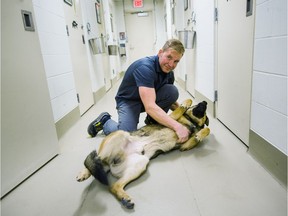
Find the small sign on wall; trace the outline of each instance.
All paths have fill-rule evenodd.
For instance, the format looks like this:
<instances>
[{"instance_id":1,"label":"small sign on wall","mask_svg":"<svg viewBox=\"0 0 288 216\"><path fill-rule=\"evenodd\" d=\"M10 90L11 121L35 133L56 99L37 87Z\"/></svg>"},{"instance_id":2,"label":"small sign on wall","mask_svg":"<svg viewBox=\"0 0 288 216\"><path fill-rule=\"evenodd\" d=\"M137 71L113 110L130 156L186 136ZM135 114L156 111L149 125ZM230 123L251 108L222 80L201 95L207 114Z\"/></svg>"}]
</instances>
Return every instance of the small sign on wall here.
<instances>
[{"instance_id":1,"label":"small sign on wall","mask_svg":"<svg viewBox=\"0 0 288 216\"><path fill-rule=\"evenodd\" d=\"M73 5L73 1L71 0L64 0L64 2L71 6Z\"/></svg>"},{"instance_id":2,"label":"small sign on wall","mask_svg":"<svg viewBox=\"0 0 288 216\"><path fill-rule=\"evenodd\" d=\"M136 8L142 8L144 6L144 2L143 1L145 0L133 0L133 7Z\"/></svg>"}]
</instances>

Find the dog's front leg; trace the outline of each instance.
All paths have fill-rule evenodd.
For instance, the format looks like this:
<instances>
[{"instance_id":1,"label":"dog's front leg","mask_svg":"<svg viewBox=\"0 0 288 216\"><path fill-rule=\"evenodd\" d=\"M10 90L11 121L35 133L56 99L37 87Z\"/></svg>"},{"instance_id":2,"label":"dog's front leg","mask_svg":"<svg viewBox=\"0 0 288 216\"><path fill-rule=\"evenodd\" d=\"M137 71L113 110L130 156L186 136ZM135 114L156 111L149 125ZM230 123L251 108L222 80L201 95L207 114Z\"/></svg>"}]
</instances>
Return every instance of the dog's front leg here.
<instances>
[{"instance_id":1,"label":"dog's front leg","mask_svg":"<svg viewBox=\"0 0 288 216\"><path fill-rule=\"evenodd\" d=\"M190 99L185 99L187 100L183 101L181 105L170 114L170 117L174 119L174 120L178 120L186 111L192 104L192 100Z\"/></svg>"},{"instance_id":2,"label":"dog's front leg","mask_svg":"<svg viewBox=\"0 0 288 216\"><path fill-rule=\"evenodd\" d=\"M110 190L121 202L123 206L129 209L133 209L134 208L134 204L131 198L126 192L124 189L126 185L139 177L146 169L148 162L149 164L149 160L146 156L142 155L134 154L136 155L131 155L128 159L126 169L124 172L122 177L111 186Z\"/></svg>"},{"instance_id":3,"label":"dog's front leg","mask_svg":"<svg viewBox=\"0 0 288 216\"><path fill-rule=\"evenodd\" d=\"M193 136L187 141L181 145L180 150L183 151L189 150L193 148L194 147L206 137L210 134L210 129L207 127L202 129Z\"/></svg>"},{"instance_id":4,"label":"dog's front leg","mask_svg":"<svg viewBox=\"0 0 288 216\"><path fill-rule=\"evenodd\" d=\"M187 117L181 116L177 121L183 125L187 125L188 127L192 127L193 125L193 123L186 118Z\"/></svg>"}]
</instances>

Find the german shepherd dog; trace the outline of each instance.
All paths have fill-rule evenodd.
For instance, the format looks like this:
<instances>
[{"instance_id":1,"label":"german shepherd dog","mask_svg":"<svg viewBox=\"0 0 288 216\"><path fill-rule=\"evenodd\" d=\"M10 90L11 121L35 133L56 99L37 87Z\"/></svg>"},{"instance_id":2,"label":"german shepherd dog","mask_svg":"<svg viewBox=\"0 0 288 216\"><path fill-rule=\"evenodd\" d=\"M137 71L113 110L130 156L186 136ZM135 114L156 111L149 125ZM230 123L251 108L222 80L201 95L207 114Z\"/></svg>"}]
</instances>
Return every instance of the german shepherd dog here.
<instances>
[{"instance_id":1,"label":"german shepherd dog","mask_svg":"<svg viewBox=\"0 0 288 216\"><path fill-rule=\"evenodd\" d=\"M129 209L133 209L134 205L133 201L124 189L126 185L139 177L145 171L150 160L162 153L177 149L184 151L192 149L207 136L209 135L210 129L204 126L209 124L209 120L206 114L207 104L206 100L192 107L192 99L187 99L176 109L169 115L171 117L189 128L191 132L189 139L184 144L177 143L178 138L175 132L171 129L159 124L155 124L147 125L133 132L127 132L120 130L114 132L105 137L101 143L97 154L96 150L92 151L87 157L84 162L85 168L80 172L76 178L80 182L86 180L92 175L103 184L108 185L112 194L113 194L119 199L123 206ZM108 181L108 171L110 170L112 175L118 178L116 182L110 185Z\"/></svg>"}]
</instances>

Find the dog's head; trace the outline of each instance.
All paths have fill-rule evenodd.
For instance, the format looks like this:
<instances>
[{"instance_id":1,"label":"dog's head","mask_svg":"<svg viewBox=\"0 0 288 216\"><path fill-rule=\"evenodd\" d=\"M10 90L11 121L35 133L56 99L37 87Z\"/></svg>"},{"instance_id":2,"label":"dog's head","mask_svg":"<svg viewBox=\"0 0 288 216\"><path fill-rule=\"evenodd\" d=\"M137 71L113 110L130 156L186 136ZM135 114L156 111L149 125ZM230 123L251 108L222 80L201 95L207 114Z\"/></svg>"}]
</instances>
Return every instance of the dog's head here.
<instances>
[{"instance_id":1,"label":"dog's head","mask_svg":"<svg viewBox=\"0 0 288 216\"><path fill-rule=\"evenodd\" d=\"M205 126L203 125L209 125L209 120L206 114L207 107L207 103L206 101L202 101L196 105L189 107L185 113L186 118L188 118L196 127L200 127L201 128Z\"/></svg>"}]
</instances>

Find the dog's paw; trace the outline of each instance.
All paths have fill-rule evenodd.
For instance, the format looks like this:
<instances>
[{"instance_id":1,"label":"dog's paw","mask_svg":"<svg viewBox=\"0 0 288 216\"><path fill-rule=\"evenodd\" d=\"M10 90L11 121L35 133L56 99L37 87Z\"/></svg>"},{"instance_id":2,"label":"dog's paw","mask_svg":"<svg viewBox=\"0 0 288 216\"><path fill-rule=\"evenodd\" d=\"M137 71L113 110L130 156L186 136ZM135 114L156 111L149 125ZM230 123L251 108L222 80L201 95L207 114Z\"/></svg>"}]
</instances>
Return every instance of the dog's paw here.
<instances>
[{"instance_id":1,"label":"dog's paw","mask_svg":"<svg viewBox=\"0 0 288 216\"><path fill-rule=\"evenodd\" d=\"M89 178L91 175L90 171L86 168L85 168L77 175L76 180L79 182L81 182Z\"/></svg>"},{"instance_id":2,"label":"dog's paw","mask_svg":"<svg viewBox=\"0 0 288 216\"><path fill-rule=\"evenodd\" d=\"M129 209L133 209L134 207L134 203L130 200L128 200L124 198L121 199L121 203L125 208Z\"/></svg>"},{"instance_id":3,"label":"dog's paw","mask_svg":"<svg viewBox=\"0 0 288 216\"><path fill-rule=\"evenodd\" d=\"M210 129L208 127L201 129L196 135L196 137L200 143L205 137L207 137L210 133Z\"/></svg>"},{"instance_id":4,"label":"dog's paw","mask_svg":"<svg viewBox=\"0 0 288 216\"><path fill-rule=\"evenodd\" d=\"M180 151L187 151L195 147L199 142L199 141L195 135L194 137L192 137L187 141L180 146Z\"/></svg>"},{"instance_id":5,"label":"dog's paw","mask_svg":"<svg viewBox=\"0 0 288 216\"><path fill-rule=\"evenodd\" d=\"M183 145L180 147L180 151L187 151L193 148L195 145L190 146L192 145Z\"/></svg>"},{"instance_id":6,"label":"dog's paw","mask_svg":"<svg viewBox=\"0 0 288 216\"><path fill-rule=\"evenodd\" d=\"M191 99L187 99L183 101L180 106L186 109L188 109L192 104L192 100Z\"/></svg>"}]
</instances>

